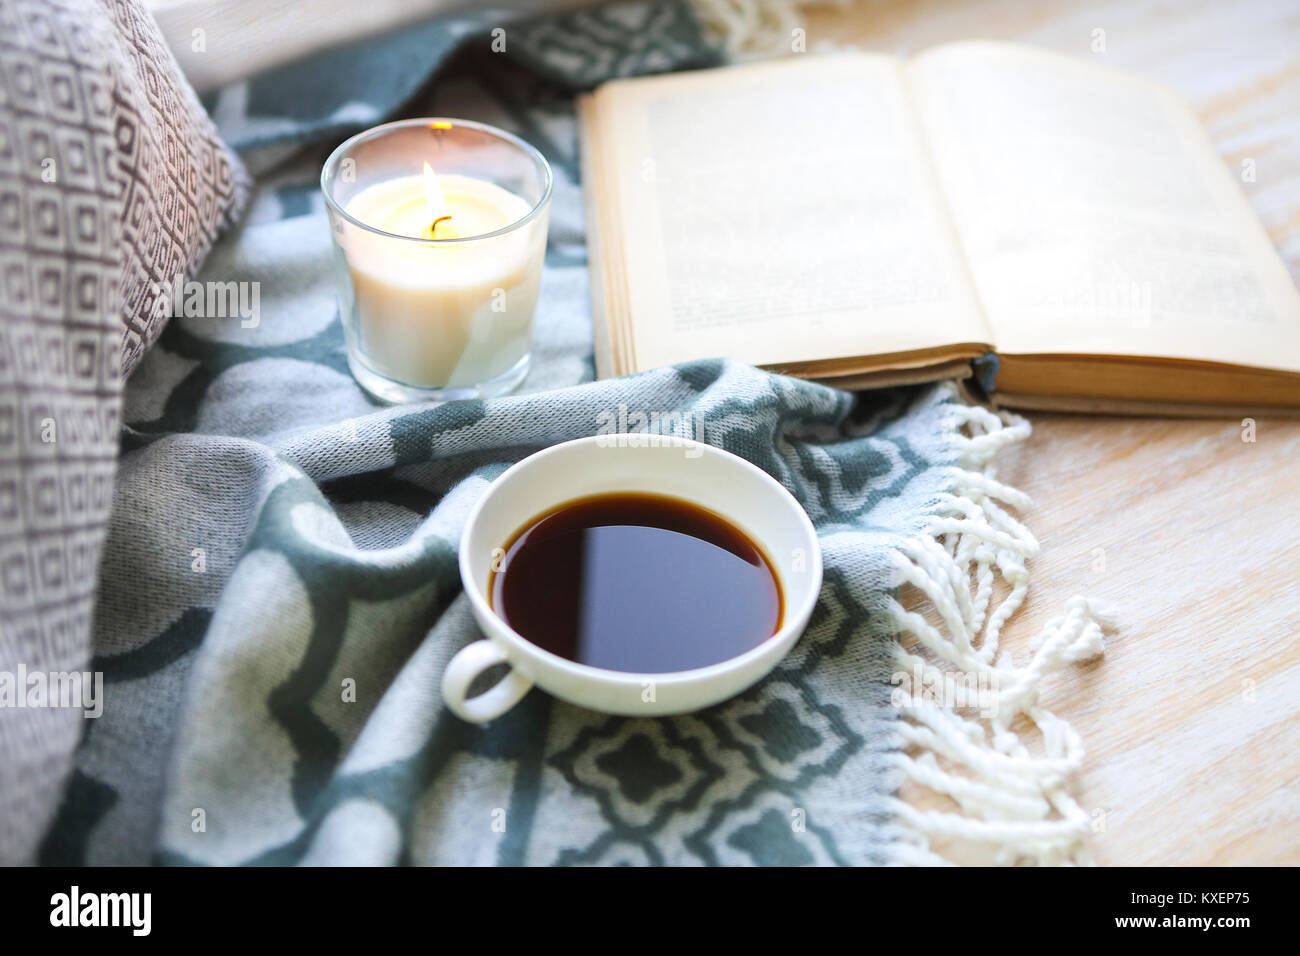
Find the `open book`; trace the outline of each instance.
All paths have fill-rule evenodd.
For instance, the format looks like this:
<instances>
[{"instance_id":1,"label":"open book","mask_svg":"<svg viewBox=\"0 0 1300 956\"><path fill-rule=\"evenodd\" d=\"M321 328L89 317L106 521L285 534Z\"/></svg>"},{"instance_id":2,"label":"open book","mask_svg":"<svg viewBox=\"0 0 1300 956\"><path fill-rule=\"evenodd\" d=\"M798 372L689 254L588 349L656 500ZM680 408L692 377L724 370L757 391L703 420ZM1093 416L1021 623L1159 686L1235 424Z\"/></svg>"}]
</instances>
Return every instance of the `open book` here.
<instances>
[{"instance_id":1,"label":"open book","mask_svg":"<svg viewBox=\"0 0 1300 956\"><path fill-rule=\"evenodd\" d=\"M1060 409L1211 412L1234 409L1300 410L1300 294L1240 189L1187 105L1163 85L1070 57L1007 44L964 42L937 47L908 61L868 54L805 55L751 65L607 83L581 102L598 372L603 378L694 358L729 356L779 371L855 387L971 375L971 361L997 353L981 365L1005 404Z\"/></svg>"}]
</instances>

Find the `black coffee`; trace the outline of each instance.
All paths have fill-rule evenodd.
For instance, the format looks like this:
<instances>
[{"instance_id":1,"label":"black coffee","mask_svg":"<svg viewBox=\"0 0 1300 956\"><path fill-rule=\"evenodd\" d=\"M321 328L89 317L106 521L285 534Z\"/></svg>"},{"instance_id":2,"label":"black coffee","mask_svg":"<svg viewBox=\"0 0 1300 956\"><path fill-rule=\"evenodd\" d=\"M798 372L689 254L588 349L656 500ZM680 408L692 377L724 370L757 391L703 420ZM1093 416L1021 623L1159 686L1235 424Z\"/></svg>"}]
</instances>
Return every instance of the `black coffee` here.
<instances>
[{"instance_id":1,"label":"black coffee","mask_svg":"<svg viewBox=\"0 0 1300 956\"><path fill-rule=\"evenodd\" d=\"M614 493L577 499L531 521L512 538L489 586L491 606L516 632L540 647L571 660L610 670L643 673L666 673L710 665L737 656L772 636L782 624L782 598L777 578L765 555L746 535L718 515L679 499L649 494Z\"/></svg>"}]
</instances>

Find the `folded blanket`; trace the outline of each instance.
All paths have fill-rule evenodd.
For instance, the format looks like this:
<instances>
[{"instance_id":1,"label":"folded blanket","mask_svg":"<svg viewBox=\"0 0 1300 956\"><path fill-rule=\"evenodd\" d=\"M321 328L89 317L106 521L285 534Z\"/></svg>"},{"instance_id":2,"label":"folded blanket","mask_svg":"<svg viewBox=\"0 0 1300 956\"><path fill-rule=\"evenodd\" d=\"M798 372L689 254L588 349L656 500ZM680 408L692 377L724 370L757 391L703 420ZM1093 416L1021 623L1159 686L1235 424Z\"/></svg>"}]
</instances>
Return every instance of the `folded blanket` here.
<instances>
[{"instance_id":1,"label":"folded blanket","mask_svg":"<svg viewBox=\"0 0 1300 956\"><path fill-rule=\"evenodd\" d=\"M1055 667L1099 650L1100 633L1084 604L1053 624L1031 666L1017 671L996 655L997 631L1025 594L1025 559L1036 545L1007 510L1023 500L991 477L992 457L1027 426L963 404L952 386L853 395L717 359L594 383L572 87L649 62L667 67L712 56L682 3L624 3L508 29L506 54L490 52L490 24L469 18L428 28L460 39L430 47L461 52L409 114L467 116L513 129L545 152L558 175L532 370L520 395L423 407L377 408L347 375L331 273L329 235L316 185L320 153L265 174L244 229L217 247L199 280L259 282L259 316L187 317L173 322L127 386L124 445L95 621L95 667L105 675L104 715L90 722L64 800L39 854L44 863L857 864L934 861L937 837L960 833L996 844L1006 860L1077 861L1091 820L1070 800L1065 784L1082 757L1076 739L1037 703L1038 681ZM825 557L825 586L811 628L771 676L735 699L696 714L655 720L611 717L559 702L536 690L508 715L482 727L465 724L443 708L438 691L445 662L478 635L459 587L455 552L467 510L495 475L527 453L639 413L675 423L762 466L796 495L816 523ZM267 149L394 108L383 99L333 108L308 96L296 127L289 98L262 95L256 79L211 101L232 135ZM920 692L940 661L961 673L989 677L995 698L989 729ZM958 812L919 814L896 798L904 780L952 794ZM1018 716L1051 727L1043 757L1027 751ZM912 613L898 598L901 587L928 597L938 620ZM397 55L401 37L340 56ZM997 574L1012 584L1005 605L992 598ZM299 90L312 90L311 64L298 64ZM315 75L326 90L339 60Z\"/></svg>"}]
</instances>

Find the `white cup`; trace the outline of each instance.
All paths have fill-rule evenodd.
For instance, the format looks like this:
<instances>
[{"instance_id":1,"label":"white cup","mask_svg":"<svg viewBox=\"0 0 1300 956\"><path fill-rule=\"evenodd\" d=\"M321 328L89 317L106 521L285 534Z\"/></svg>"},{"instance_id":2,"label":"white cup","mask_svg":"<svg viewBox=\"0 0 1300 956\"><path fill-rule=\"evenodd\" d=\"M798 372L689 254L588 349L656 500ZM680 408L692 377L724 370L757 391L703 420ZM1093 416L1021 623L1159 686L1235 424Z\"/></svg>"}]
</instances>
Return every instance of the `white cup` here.
<instances>
[{"instance_id":1,"label":"white cup","mask_svg":"<svg viewBox=\"0 0 1300 956\"><path fill-rule=\"evenodd\" d=\"M558 444L520 461L500 476L475 505L464 529L459 553L460 574L475 617L487 638L468 645L453 657L444 674L442 692L446 706L468 722L487 722L511 709L534 684L569 702L607 713L638 716L677 714L701 709L736 695L762 678L783 658L806 627L823 581L821 555L814 528L800 505L776 480L754 465L726 451L688 439L641 434L592 436ZM516 532L541 515L573 499L610 492L652 493L681 499L722 516L749 536L764 552L779 580L784 610L780 629L759 645L735 657L705 667L665 673L629 673L580 664L549 652L519 635L490 609L488 592L493 562ZM509 673L490 689L467 700L468 688L484 670L499 664L509 665ZM662 596L647 594L647 614Z\"/></svg>"}]
</instances>

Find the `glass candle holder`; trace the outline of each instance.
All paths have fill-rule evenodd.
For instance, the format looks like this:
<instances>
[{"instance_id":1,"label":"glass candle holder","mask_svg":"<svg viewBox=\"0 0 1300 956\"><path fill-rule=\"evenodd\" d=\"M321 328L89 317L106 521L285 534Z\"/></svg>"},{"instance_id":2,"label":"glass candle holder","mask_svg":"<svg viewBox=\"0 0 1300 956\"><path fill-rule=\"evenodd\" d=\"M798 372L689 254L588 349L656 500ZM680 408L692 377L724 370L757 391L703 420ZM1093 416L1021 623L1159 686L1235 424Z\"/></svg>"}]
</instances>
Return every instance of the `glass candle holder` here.
<instances>
[{"instance_id":1,"label":"glass candle holder","mask_svg":"<svg viewBox=\"0 0 1300 956\"><path fill-rule=\"evenodd\" d=\"M500 129L463 119L410 119L383 125L349 138L332 153L322 169L321 186L330 219L338 292L350 371L363 388L382 401L399 402L490 397L515 389L528 372L534 315L544 261L553 175L545 158L528 143Z\"/></svg>"}]
</instances>

